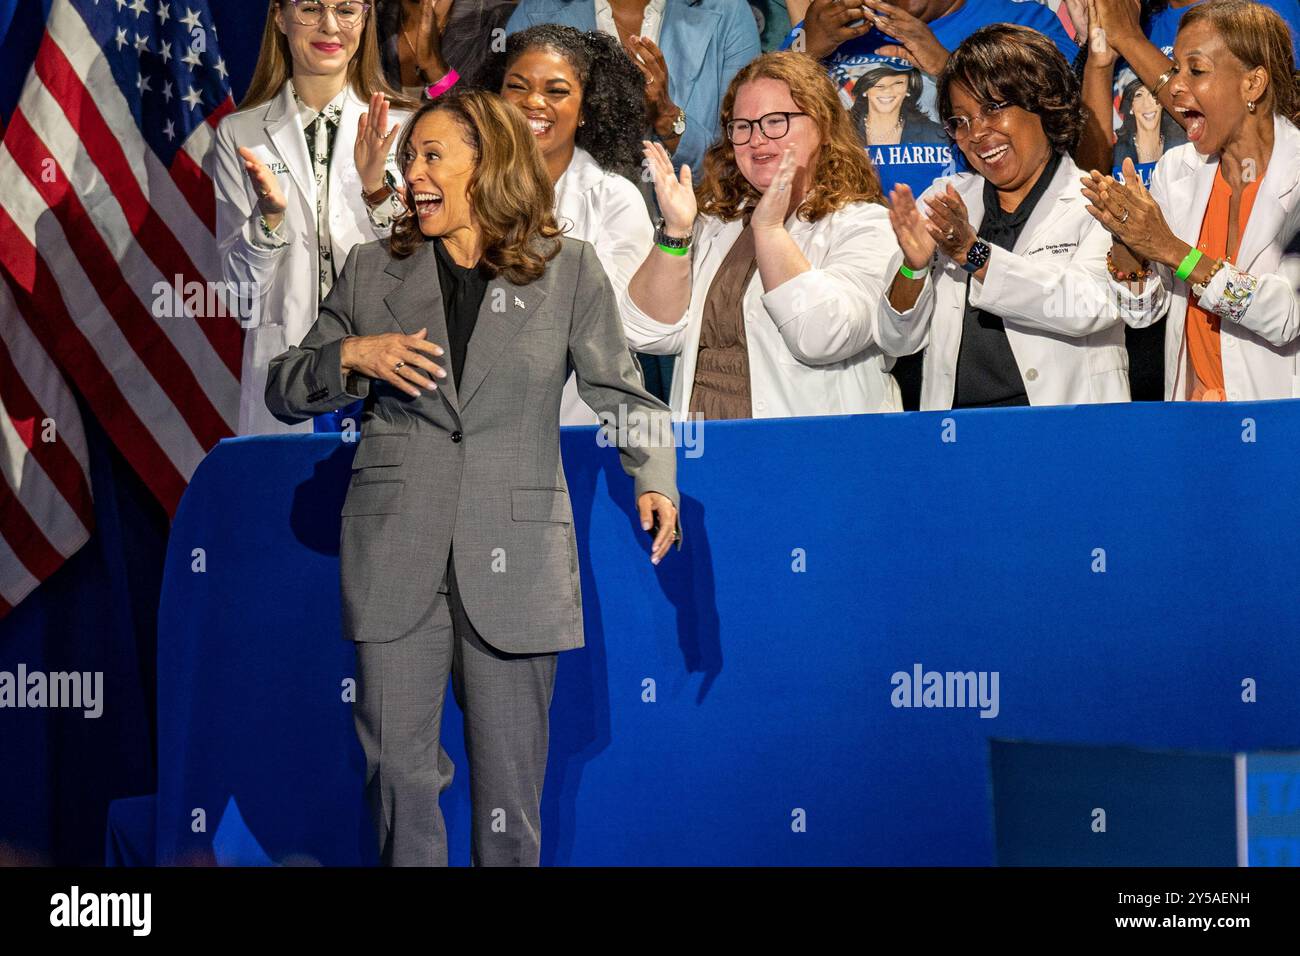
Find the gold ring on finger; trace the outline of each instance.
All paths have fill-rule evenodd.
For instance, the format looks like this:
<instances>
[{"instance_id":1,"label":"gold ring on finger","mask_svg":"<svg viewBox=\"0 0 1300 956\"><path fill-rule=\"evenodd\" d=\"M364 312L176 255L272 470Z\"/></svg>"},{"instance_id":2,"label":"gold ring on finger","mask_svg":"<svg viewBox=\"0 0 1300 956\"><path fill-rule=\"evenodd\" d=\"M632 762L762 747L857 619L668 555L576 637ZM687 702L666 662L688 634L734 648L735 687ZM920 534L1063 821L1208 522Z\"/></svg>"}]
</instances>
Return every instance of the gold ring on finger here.
<instances>
[{"instance_id":1,"label":"gold ring on finger","mask_svg":"<svg viewBox=\"0 0 1300 956\"><path fill-rule=\"evenodd\" d=\"M403 361L399 360L394 366L394 371L397 371L404 367L407 364Z\"/></svg>"}]
</instances>

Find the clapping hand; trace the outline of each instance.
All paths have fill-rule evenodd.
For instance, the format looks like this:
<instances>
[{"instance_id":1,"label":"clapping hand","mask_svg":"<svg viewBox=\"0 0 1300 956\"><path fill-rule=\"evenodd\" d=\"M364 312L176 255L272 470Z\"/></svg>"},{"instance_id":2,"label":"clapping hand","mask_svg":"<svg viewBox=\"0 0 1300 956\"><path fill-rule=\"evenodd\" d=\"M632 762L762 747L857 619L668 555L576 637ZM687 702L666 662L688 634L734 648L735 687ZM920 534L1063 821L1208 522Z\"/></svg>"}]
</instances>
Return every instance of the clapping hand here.
<instances>
[{"instance_id":1,"label":"clapping hand","mask_svg":"<svg viewBox=\"0 0 1300 956\"><path fill-rule=\"evenodd\" d=\"M688 165L682 164L679 176L675 176L670 158L662 144L643 141L643 152L654 183L657 204L664 219L664 228L668 235L677 238L683 238L691 234L697 213L697 206L691 172Z\"/></svg>"},{"instance_id":2,"label":"clapping hand","mask_svg":"<svg viewBox=\"0 0 1300 956\"><path fill-rule=\"evenodd\" d=\"M900 183L890 193L889 219L904 255L905 264L912 270L924 269L931 261L936 251L936 240L930 233L927 222L921 211L909 186Z\"/></svg>"},{"instance_id":3,"label":"clapping hand","mask_svg":"<svg viewBox=\"0 0 1300 956\"><path fill-rule=\"evenodd\" d=\"M372 95L368 111L359 117L357 134L354 150L354 159L365 193L372 193L384 186L387 157L401 126L395 125L388 130L388 102L382 93L377 92Z\"/></svg>"}]
</instances>

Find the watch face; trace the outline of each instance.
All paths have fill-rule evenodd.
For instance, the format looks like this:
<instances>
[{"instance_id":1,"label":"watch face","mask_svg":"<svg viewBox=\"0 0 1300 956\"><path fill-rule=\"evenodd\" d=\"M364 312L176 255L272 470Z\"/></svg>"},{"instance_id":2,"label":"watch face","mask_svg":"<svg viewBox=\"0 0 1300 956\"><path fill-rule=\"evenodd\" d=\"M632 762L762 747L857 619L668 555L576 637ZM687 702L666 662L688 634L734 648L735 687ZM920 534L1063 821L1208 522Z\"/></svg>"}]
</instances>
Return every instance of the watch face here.
<instances>
[{"instance_id":1,"label":"watch face","mask_svg":"<svg viewBox=\"0 0 1300 956\"><path fill-rule=\"evenodd\" d=\"M970 273L976 272L986 264L991 251L988 245L982 240L977 239L967 254L967 261L963 268Z\"/></svg>"}]
</instances>

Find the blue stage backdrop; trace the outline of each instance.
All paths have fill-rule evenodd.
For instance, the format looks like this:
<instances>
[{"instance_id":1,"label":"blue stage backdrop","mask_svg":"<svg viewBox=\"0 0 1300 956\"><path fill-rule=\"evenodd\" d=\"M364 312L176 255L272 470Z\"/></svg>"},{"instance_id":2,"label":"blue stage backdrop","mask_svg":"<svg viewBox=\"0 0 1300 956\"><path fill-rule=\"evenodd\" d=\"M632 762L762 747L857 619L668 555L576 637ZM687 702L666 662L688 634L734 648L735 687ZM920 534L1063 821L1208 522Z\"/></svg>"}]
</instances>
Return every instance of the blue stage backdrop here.
<instances>
[{"instance_id":1,"label":"blue stage backdrop","mask_svg":"<svg viewBox=\"0 0 1300 956\"><path fill-rule=\"evenodd\" d=\"M990 738L1228 753L1300 747L1300 609L1299 403L1275 403L1004 410L707 424L700 457L679 456L686 546L655 569L632 513L631 484L592 429L566 430L562 439L581 559L587 647L561 655L544 804L543 862L559 864L993 864ZM354 652L340 637L337 580L338 515L355 446L327 435L226 441L204 462L183 502L171 535L159 629L159 782L156 848L161 861L357 863L375 858L361 796L363 764L345 694ZM460 719L449 697L443 740L458 769L445 803L454 861L466 861L467 783ZM930 672L970 674L936 689ZM1089 827L1088 807L1067 825Z\"/></svg>"}]
</instances>

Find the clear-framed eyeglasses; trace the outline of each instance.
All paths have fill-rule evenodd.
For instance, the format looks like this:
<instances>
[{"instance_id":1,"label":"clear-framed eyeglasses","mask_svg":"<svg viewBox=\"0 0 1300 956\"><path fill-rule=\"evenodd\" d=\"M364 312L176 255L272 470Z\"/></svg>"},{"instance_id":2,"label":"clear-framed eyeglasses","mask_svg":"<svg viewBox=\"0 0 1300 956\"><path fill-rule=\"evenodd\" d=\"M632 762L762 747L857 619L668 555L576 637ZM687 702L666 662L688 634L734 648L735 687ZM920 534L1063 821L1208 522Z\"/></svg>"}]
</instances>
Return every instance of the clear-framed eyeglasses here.
<instances>
[{"instance_id":1,"label":"clear-framed eyeglasses","mask_svg":"<svg viewBox=\"0 0 1300 956\"><path fill-rule=\"evenodd\" d=\"M321 23L327 9L332 10L338 26L344 30L353 30L360 26L364 21L371 4L354 0L342 0L342 2L326 3L319 0L287 0L292 6L295 21L304 26L314 27Z\"/></svg>"},{"instance_id":2,"label":"clear-framed eyeglasses","mask_svg":"<svg viewBox=\"0 0 1300 956\"><path fill-rule=\"evenodd\" d=\"M986 126L996 125L1005 115L1006 108L1011 105L1008 101L986 103L980 107L977 116ZM944 127L950 137L954 139L963 139L971 133L972 127L972 120L965 116L958 115L949 117L944 120Z\"/></svg>"}]
</instances>

